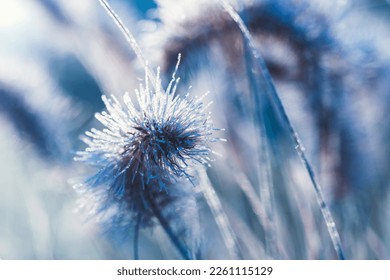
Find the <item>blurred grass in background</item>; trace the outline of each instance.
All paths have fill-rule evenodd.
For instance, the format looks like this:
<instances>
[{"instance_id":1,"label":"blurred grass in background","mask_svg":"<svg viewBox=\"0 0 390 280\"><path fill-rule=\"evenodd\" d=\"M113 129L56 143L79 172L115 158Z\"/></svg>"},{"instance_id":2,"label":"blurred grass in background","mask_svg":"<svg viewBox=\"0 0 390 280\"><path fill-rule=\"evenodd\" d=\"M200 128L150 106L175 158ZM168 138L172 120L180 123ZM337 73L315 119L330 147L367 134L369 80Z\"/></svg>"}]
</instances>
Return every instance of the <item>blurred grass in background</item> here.
<instances>
[{"instance_id":1,"label":"blurred grass in background","mask_svg":"<svg viewBox=\"0 0 390 280\"><path fill-rule=\"evenodd\" d=\"M116 27L97 1L29 0L11 1L0 0L0 259L133 259L133 228L104 235L105 230L79 206L79 201L87 198L71 187L85 177L86 167L74 162L73 157L76 151L85 148L79 138L88 129L99 126L94 117L95 112L103 111L102 94L122 96L125 91L132 93L144 76L142 67ZM198 1L136 1L116 0L110 2L126 25L135 36L152 67L161 66L164 86L169 81L180 52L183 58L178 74L182 79L178 92L185 94L191 84L191 94L199 96L210 90L206 102L213 101L211 109L215 126L226 128L218 135L227 139L227 143L219 143L212 148L219 153L205 177L201 177L193 189L198 215L185 221L199 225L199 258L208 259L242 258L247 259L332 259L336 257L307 173L299 159L289 134L275 110L265 102L253 104L251 97L253 90L247 52L240 33L218 2ZM390 38L389 34L390 4L385 0L349 1L285 1L247 0L235 5L255 39L290 118L302 141L335 220L347 259L390 259L389 154L390 120L388 116L390 96ZM181 258L157 223L155 227L141 230L139 242L140 258L151 259ZM239 253L233 256L222 239L223 233L202 189L208 180L217 194L231 227ZM261 87L255 94L264 95Z\"/></svg>"}]
</instances>

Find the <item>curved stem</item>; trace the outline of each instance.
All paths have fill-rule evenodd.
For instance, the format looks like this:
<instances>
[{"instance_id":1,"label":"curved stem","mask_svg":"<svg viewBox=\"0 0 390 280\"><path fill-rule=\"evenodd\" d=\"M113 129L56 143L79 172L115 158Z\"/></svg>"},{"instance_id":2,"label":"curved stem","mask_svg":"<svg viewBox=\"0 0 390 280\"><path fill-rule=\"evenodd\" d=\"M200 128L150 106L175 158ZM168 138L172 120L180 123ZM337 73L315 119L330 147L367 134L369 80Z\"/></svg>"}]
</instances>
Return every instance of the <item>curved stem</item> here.
<instances>
[{"instance_id":1,"label":"curved stem","mask_svg":"<svg viewBox=\"0 0 390 280\"><path fill-rule=\"evenodd\" d=\"M184 259L188 260L192 259L188 253L188 251L184 245L180 242L175 234L167 221L163 216L160 211L159 208L155 202L148 189L149 188L145 188L145 197L147 202L151 208L154 215L157 219L172 242Z\"/></svg>"},{"instance_id":2,"label":"curved stem","mask_svg":"<svg viewBox=\"0 0 390 280\"><path fill-rule=\"evenodd\" d=\"M244 43L244 55L248 79L248 86L250 90L251 104L251 114L256 125L255 126L257 140L256 142L261 144L256 147L256 153L258 160L256 165L257 173L259 177L259 183L258 187L261 203L267 222L268 227L265 231L266 251L269 256L274 259L279 259L278 254L276 249L275 240L277 237L274 220L273 191L272 170L269 152L269 139L265 136L269 135L266 117L266 109L268 102L265 100L264 95L257 94L261 91L261 84L260 86L253 70L252 60L248 51L248 46Z\"/></svg>"},{"instance_id":3,"label":"curved stem","mask_svg":"<svg viewBox=\"0 0 390 280\"><path fill-rule=\"evenodd\" d=\"M148 65L147 61L144 56L136 40L132 34L128 29L123 23L119 17L106 1L107 0L99 0L100 3L112 18L126 39L139 60L147 73L147 75L151 81L152 86L155 86L157 81L155 73L151 69Z\"/></svg>"},{"instance_id":4,"label":"curved stem","mask_svg":"<svg viewBox=\"0 0 390 280\"><path fill-rule=\"evenodd\" d=\"M261 54L254 44L254 41L248 29L239 15L230 4L229 4L224 0L219 0L222 6L238 26L244 38L245 42L248 46L253 57L256 63L263 82L266 92L273 103L282 120L287 127L291 138L295 146L295 148L299 157L303 163L312 183L318 204L320 208L336 253L339 259L344 259L344 255L338 231L337 231L335 223L330 211L324 199L320 186L315 177L313 169L306 156L303 145L301 143L299 137L292 124L286 112L283 104L277 92L271 76L267 68L264 60Z\"/></svg>"},{"instance_id":5,"label":"curved stem","mask_svg":"<svg viewBox=\"0 0 390 280\"><path fill-rule=\"evenodd\" d=\"M215 191L212 185L204 168L199 169L199 175L201 182L202 188L202 192L211 211L218 227L221 235L229 254L232 259L243 259L240 248L238 243L237 238L233 230L229 220L222 206L222 204Z\"/></svg>"}]
</instances>

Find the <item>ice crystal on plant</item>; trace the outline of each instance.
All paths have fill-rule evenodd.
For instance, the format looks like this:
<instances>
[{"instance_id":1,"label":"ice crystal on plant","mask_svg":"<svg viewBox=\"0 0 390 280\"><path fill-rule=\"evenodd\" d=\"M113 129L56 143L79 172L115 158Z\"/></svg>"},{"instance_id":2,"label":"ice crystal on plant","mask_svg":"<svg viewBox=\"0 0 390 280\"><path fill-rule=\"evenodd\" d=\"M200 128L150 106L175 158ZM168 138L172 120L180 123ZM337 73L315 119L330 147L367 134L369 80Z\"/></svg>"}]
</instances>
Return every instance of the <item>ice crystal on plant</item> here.
<instances>
[{"instance_id":1,"label":"ice crystal on plant","mask_svg":"<svg viewBox=\"0 0 390 280\"><path fill-rule=\"evenodd\" d=\"M123 96L124 106L113 96L109 98L103 94L102 98L107 110L95 115L96 119L103 124L105 128L101 130L93 129L87 132L83 140L87 145L85 151L79 152L75 159L96 167L99 171L86 180L86 186L96 190L99 195L100 210L114 209L114 215L109 218L123 224L125 218L125 224L134 224L137 220L142 224L148 224L153 216L157 215L156 211L161 212L174 198L169 192L169 186L183 179L192 181L193 175L191 170L196 163L209 165L211 149L209 143L218 140L212 136L213 128L210 116L205 110L208 106L203 104L202 98L190 97L188 93L183 96L176 94L177 85L180 79L175 77L176 69L166 90L162 89L159 74L151 89L150 82L154 80L145 75L145 84L141 84L136 93L138 106L134 105L128 93Z\"/></svg>"}]
</instances>

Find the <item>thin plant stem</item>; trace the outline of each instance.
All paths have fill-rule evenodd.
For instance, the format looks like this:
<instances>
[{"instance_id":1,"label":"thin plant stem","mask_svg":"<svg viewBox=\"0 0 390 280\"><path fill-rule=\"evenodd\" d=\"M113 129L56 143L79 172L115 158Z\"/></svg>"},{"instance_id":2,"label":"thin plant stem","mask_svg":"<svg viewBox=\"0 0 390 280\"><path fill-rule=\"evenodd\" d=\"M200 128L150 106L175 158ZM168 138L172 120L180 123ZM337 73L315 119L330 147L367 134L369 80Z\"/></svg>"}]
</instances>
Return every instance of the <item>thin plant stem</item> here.
<instances>
[{"instance_id":1,"label":"thin plant stem","mask_svg":"<svg viewBox=\"0 0 390 280\"><path fill-rule=\"evenodd\" d=\"M330 211L324 199L320 186L315 177L314 172L305 154L303 145L302 145L298 135L289 119L282 102L278 95L270 74L269 73L264 60L259 51L254 44L254 41L249 31L241 18L234 8L225 1L223 0L219 0L222 6L235 22L238 26L243 36L246 43L249 47L253 57L255 60L258 66L266 87L266 91L283 121L286 125L288 129L298 155L303 163L312 183L315 192L316 198L320 208L336 253L339 259L345 259L338 231L337 231L335 223Z\"/></svg>"},{"instance_id":2,"label":"thin plant stem","mask_svg":"<svg viewBox=\"0 0 390 280\"><path fill-rule=\"evenodd\" d=\"M266 135L268 135L266 120L266 114L265 110L267 103L262 96L264 96L257 93L261 91L261 85L258 84L258 80L252 70L253 68L251 58L247 55L248 51L244 52L248 77L249 87L253 94L250 94L251 100L250 100L252 115L254 119L255 129L257 137L257 143L260 143L260 152L258 146L256 146L257 150L258 160L256 165L257 173L260 177L259 182L259 187L258 187L260 196L261 204L264 209L265 216L268 221L268 225L267 230L265 230L266 251L269 256L273 258L279 258L275 243L276 233L274 221L274 205L272 173L272 169L269 152L269 141ZM243 49L247 50L247 45L245 44Z\"/></svg>"},{"instance_id":3,"label":"thin plant stem","mask_svg":"<svg viewBox=\"0 0 390 280\"><path fill-rule=\"evenodd\" d=\"M142 51L137 42L135 38L125 25L123 23L119 17L106 1L107 0L99 0L100 3L112 18L126 39L132 49L141 63L147 73L147 75L151 81L152 86L156 86L156 81L157 79L155 73L151 69L148 64L147 61L144 56Z\"/></svg>"},{"instance_id":4,"label":"thin plant stem","mask_svg":"<svg viewBox=\"0 0 390 280\"><path fill-rule=\"evenodd\" d=\"M264 230L266 232L271 232L271 224L272 220L268 218L265 207L262 207L262 202L259 198L256 192L254 187L245 174L241 171L236 171L234 175L234 179L240 188L247 199L260 225ZM278 258L282 257L286 258L286 256L281 256L281 249L275 239L269 239L270 237L266 237L264 247L266 252L266 256L270 258ZM278 254L269 255L268 249L272 249ZM271 241L271 248L268 248L269 244L266 243Z\"/></svg>"},{"instance_id":5,"label":"thin plant stem","mask_svg":"<svg viewBox=\"0 0 390 280\"><path fill-rule=\"evenodd\" d=\"M139 232L140 228L141 216L139 213L137 216L137 219L134 230L134 237L133 244L134 258L135 260L139 260Z\"/></svg>"},{"instance_id":6,"label":"thin plant stem","mask_svg":"<svg viewBox=\"0 0 390 280\"><path fill-rule=\"evenodd\" d=\"M187 260L191 259L187 249L186 248L179 240L167 221L163 216L160 211L159 208L151 196L149 191L145 188L145 197L147 202L151 208L153 214L157 219L164 230L172 242L183 258Z\"/></svg>"},{"instance_id":7,"label":"thin plant stem","mask_svg":"<svg viewBox=\"0 0 390 280\"><path fill-rule=\"evenodd\" d=\"M211 211L221 234L225 245L231 258L234 259L242 259L241 253L239 247L236 236L225 212L223 209L222 204L216 193L212 186L207 174L203 167L199 171L199 175L201 183L202 188L202 192Z\"/></svg>"}]
</instances>

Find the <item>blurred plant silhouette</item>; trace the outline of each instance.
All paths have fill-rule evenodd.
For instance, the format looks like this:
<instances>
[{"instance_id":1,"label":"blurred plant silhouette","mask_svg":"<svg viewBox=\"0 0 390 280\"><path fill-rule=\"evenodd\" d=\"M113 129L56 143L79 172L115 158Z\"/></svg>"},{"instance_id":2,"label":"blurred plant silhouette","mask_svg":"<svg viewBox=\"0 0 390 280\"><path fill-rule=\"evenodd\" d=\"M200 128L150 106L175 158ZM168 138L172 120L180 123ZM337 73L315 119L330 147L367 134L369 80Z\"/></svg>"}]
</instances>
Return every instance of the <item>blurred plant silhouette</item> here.
<instances>
[{"instance_id":1,"label":"blurred plant silhouette","mask_svg":"<svg viewBox=\"0 0 390 280\"><path fill-rule=\"evenodd\" d=\"M390 95L390 60L389 43L390 6L387 1L264 0L232 1L133 1L113 0L109 2L135 39L129 43L97 1L88 0L77 4L62 0L22 1L14 3L1 1L0 32L0 101L0 259L227 259L335 259L390 259L389 192L389 121L387 114ZM89 130L83 144L79 137ZM157 76L152 72L160 65ZM182 60L178 68L178 53ZM219 156L209 156L212 150ZM212 132L214 127L225 129Z\"/></svg>"}]
</instances>

